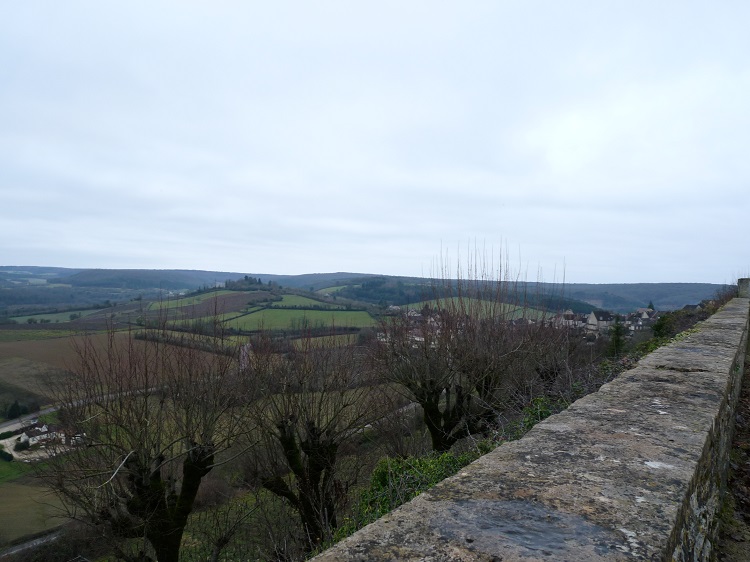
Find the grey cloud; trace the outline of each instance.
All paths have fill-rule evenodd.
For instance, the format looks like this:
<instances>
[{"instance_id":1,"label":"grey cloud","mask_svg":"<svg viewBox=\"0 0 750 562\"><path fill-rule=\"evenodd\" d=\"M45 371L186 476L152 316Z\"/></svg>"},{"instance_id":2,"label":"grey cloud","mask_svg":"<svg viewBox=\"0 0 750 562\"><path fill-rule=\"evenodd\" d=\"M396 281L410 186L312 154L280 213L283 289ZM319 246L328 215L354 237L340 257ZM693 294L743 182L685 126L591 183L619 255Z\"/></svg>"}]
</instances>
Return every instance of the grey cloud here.
<instances>
[{"instance_id":1,"label":"grey cloud","mask_svg":"<svg viewBox=\"0 0 750 562\"><path fill-rule=\"evenodd\" d=\"M41 2L5 6L0 21L0 66L5 74L0 96L0 230L7 262L98 267L174 267L284 273L347 270L413 275L428 273L442 246L461 247L474 240L522 254L516 261L531 270L562 271L575 281L725 281L732 272L746 268L750 252L740 243L743 218L750 210L748 145L750 84L749 37L744 27L750 8L734 1L719 9L676 2L650 3L534 2L523 4L487 2L437 6L432 2L359 4L335 1L261 4L230 1L212 5L189 2L102 4Z\"/></svg>"}]
</instances>

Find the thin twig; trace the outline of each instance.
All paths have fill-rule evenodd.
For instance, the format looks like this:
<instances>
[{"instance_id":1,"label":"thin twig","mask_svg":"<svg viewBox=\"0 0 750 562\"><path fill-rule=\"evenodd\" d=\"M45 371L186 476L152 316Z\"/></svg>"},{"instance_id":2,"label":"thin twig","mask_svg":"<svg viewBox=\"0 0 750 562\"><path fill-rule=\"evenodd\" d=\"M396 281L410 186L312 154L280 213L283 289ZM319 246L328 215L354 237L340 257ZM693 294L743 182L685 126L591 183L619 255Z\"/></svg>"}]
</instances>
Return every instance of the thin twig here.
<instances>
[{"instance_id":1,"label":"thin twig","mask_svg":"<svg viewBox=\"0 0 750 562\"><path fill-rule=\"evenodd\" d=\"M96 488L99 488L103 487L112 481L116 476L119 471L128 459L134 452L135 454L135 450L133 450L128 453L122 462L117 468L110 478L105 482L101 485Z\"/></svg>"}]
</instances>

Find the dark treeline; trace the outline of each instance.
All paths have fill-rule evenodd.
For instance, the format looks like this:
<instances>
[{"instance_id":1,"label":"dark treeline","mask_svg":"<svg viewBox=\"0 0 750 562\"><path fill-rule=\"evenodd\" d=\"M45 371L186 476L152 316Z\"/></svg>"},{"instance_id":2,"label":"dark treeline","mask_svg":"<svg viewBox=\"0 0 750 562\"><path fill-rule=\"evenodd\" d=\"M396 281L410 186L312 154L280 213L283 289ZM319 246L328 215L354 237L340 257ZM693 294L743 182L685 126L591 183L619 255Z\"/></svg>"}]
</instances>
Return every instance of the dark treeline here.
<instances>
[{"instance_id":1,"label":"dark treeline","mask_svg":"<svg viewBox=\"0 0 750 562\"><path fill-rule=\"evenodd\" d=\"M73 290L67 287L19 287L17 288L0 290L0 310L4 307L14 307L25 306L29 307L50 306L58 306L62 308L69 308L69 304L89 303L102 302L120 294L107 289L92 288L85 291Z\"/></svg>"},{"instance_id":2,"label":"dark treeline","mask_svg":"<svg viewBox=\"0 0 750 562\"><path fill-rule=\"evenodd\" d=\"M95 287L116 288L136 290L149 289L173 290L186 289L194 289L204 285L215 285L227 279L236 279L242 275L229 273L186 270L127 270L89 269L67 277L61 277L55 280L56 283L64 283L76 287Z\"/></svg>"},{"instance_id":3,"label":"dark treeline","mask_svg":"<svg viewBox=\"0 0 750 562\"><path fill-rule=\"evenodd\" d=\"M243 278L235 280L227 279L224 284L225 288L229 290L258 290L263 289L264 285L260 277L252 277L245 275ZM271 282L267 285L270 286Z\"/></svg>"},{"instance_id":4,"label":"dark treeline","mask_svg":"<svg viewBox=\"0 0 750 562\"><path fill-rule=\"evenodd\" d=\"M334 294L338 296L382 306L391 305L405 305L447 296L463 283L461 280L441 281L439 285L433 280L427 279L422 282L408 282L398 278L388 277L370 277L357 280L352 280L352 284L341 289ZM564 296L560 293L564 290L564 286L545 286L535 283L518 283L499 280L498 284L507 284L509 288L503 290L507 297L509 303L524 301L528 306L552 311L571 310L577 313L591 312L593 308L591 304ZM472 287L464 287L467 296L471 296ZM477 293L482 290L477 288Z\"/></svg>"},{"instance_id":5,"label":"dark treeline","mask_svg":"<svg viewBox=\"0 0 750 562\"><path fill-rule=\"evenodd\" d=\"M383 306L388 305L405 305L423 300L425 289L424 285L406 283L397 278L377 277L364 278L351 280L349 285L336 292L336 296Z\"/></svg>"}]
</instances>

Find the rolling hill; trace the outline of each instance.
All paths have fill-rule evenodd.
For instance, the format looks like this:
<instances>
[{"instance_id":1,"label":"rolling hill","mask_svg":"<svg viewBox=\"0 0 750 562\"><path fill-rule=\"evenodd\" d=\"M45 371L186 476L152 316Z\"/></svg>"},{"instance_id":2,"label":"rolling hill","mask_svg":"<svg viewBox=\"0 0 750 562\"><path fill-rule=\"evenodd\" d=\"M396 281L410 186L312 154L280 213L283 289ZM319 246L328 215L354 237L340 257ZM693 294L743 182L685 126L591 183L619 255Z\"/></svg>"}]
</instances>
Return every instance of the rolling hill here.
<instances>
[{"instance_id":1,"label":"rolling hill","mask_svg":"<svg viewBox=\"0 0 750 562\"><path fill-rule=\"evenodd\" d=\"M76 307L102 305L142 298L159 298L167 294L220 286L228 280L238 280L247 275L260 279L262 283L314 292L324 292L337 298L377 305L408 304L425 300L433 284L431 279L342 272L286 275L188 270L82 269L30 266L0 266L0 316L7 316L25 311L56 308L63 310ZM543 303L551 309L571 309L577 312L586 312L598 308L619 312L628 312L652 302L658 310L671 310L712 298L725 285L697 283L569 284L563 286L540 283L527 283L520 286L530 294L544 294Z\"/></svg>"}]
</instances>

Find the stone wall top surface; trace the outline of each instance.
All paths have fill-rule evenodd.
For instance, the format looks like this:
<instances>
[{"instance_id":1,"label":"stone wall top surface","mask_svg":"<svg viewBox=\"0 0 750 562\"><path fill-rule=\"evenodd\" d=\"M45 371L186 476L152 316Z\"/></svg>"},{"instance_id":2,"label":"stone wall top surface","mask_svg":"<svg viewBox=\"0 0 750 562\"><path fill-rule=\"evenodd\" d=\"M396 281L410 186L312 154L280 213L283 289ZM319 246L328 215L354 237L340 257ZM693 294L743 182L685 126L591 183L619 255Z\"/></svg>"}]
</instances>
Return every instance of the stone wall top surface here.
<instances>
[{"instance_id":1,"label":"stone wall top surface","mask_svg":"<svg viewBox=\"0 0 750 562\"><path fill-rule=\"evenodd\" d=\"M523 439L505 444L438 485L315 558L317 562L352 560L399 560L462 561L659 559L665 557L678 519L696 479L699 462L710 444L712 432L744 353L750 300L737 298L690 335L655 352L597 392L580 399L563 412L538 424Z\"/></svg>"}]
</instances>

